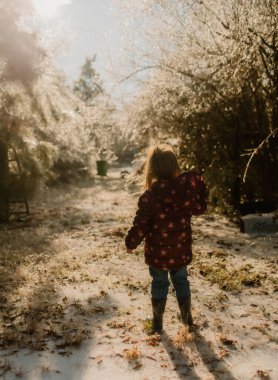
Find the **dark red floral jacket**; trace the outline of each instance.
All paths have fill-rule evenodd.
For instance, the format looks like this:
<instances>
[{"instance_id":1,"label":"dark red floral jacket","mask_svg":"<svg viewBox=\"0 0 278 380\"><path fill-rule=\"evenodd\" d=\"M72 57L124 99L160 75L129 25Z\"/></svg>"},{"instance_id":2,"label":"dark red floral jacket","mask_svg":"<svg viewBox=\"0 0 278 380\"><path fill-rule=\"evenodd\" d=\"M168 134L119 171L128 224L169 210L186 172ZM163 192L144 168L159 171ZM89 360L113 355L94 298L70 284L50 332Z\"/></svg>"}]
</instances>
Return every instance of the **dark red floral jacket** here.
<instances>
[{"instance_id":1,"label":"dark red floral jacket","mask_svg":"<svg viewBox=\"0 0 278 380\"><path fill-rule=\"evenodd\" d=\"M127 249L135 249L145 238L145 262L149 265L160 268L164 270L172 269L176 270L190 263L192 259L192 236L190 223L192 215L199 215L205 212L207 208L207 189L201 176L196 172L185 172L171 180L160 180L156 182L146 191L140 197L138 203L138 209L131 228L126 237L125 241Z\"/></svg>"}]
</instances>

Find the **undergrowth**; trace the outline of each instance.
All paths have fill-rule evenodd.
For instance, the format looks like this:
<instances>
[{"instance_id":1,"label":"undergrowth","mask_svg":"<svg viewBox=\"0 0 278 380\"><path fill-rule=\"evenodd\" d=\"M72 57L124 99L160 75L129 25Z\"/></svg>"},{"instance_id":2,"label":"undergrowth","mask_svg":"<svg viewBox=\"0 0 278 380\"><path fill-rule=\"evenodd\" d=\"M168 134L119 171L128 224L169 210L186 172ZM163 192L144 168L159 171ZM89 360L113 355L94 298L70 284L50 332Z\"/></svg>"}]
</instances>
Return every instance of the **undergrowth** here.
<instances>
[{"instance_id":1,"label":"undergrowth","mask_svg":"<svg viewBox=\"0 0 278 380\"><path fill-rule=\"evenodd\" d=\"M235 291L241 291L244 286L261 286L263 281L266 277L266 275L256 272L251 272L249 266L247 265L236 268L228 268L227 264L222 262L215 262L211 263L199 263L199 270L201 275L211 282L219 285L222 290Z\"/></svg>"}]
</instances>

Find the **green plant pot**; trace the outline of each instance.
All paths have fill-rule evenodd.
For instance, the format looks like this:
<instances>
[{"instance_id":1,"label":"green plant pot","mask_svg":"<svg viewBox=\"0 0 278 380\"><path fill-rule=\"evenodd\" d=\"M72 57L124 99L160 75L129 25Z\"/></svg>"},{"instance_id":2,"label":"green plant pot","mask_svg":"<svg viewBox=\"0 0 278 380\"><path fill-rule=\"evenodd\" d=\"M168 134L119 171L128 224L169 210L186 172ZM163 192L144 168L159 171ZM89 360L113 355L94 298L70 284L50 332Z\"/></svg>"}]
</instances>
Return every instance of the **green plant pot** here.
<instances>
[{"instance_id":1,"label":"green plant pot","mask_svg":"<svg viewBox=\"0 0 278 380\"><path fill-rule=\"evenodd\" d=\"M99 160L95 163L97 163L97 175L104 176L108 175L107 174L108 164L106 160Z\"/></svg>"}]
</instances>

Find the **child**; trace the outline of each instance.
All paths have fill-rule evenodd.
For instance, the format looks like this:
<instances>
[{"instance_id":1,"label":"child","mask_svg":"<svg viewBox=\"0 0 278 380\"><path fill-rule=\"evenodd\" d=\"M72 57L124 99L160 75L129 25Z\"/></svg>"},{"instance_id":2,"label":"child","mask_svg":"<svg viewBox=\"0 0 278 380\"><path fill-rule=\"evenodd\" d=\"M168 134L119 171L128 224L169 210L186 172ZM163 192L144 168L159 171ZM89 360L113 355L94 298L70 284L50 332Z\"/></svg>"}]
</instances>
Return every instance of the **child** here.
<instances>
[{"instance_id":1,"label":"child","mask_svg":"<svg viewBox=\"0 0 278 380\"><path fill-rule=\"evenodd\" d=\"M192 258L191 244L192 242L190 220L192 215L199 215L206 211L207 206L206 195L206 187L201 176L196 172L190 171L181 173L177 159L172 149L166 145L157 145L150 149L146 162L145 185L146 191L139 197L138 208L133 224L126 237L125 243L129 254L145 239L145 261L149 266L149 271L152 278L151 290L153 314L152 327L153 332L161 333L163 329L163 318L169 286L168 272L174 286L179 306L181 320L185 325L192 326L193 322L191 312L191 298L186 266L191 262Z\"/></svg>"}]
</instances>

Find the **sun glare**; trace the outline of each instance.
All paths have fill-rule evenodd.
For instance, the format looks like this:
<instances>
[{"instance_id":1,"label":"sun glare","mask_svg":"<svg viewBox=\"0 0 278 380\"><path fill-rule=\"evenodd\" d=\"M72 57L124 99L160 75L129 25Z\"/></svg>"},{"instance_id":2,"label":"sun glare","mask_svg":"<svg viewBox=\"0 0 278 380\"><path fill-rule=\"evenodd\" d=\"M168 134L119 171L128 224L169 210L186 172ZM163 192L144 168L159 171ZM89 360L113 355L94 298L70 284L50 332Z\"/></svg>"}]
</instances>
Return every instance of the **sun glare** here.
<instances>
[{"instance_id":1,"label":"sun glare","mask_svg":"<svg viewBox=\"0 0 278 380\"><path fill-rule=\"evenodd\" d=\"M60 6L65 4L69 4L72 0L34 0L34 4L35 8L41 17L48 18L54 17L57 13Z\"/></svg>"}]
</instances>

